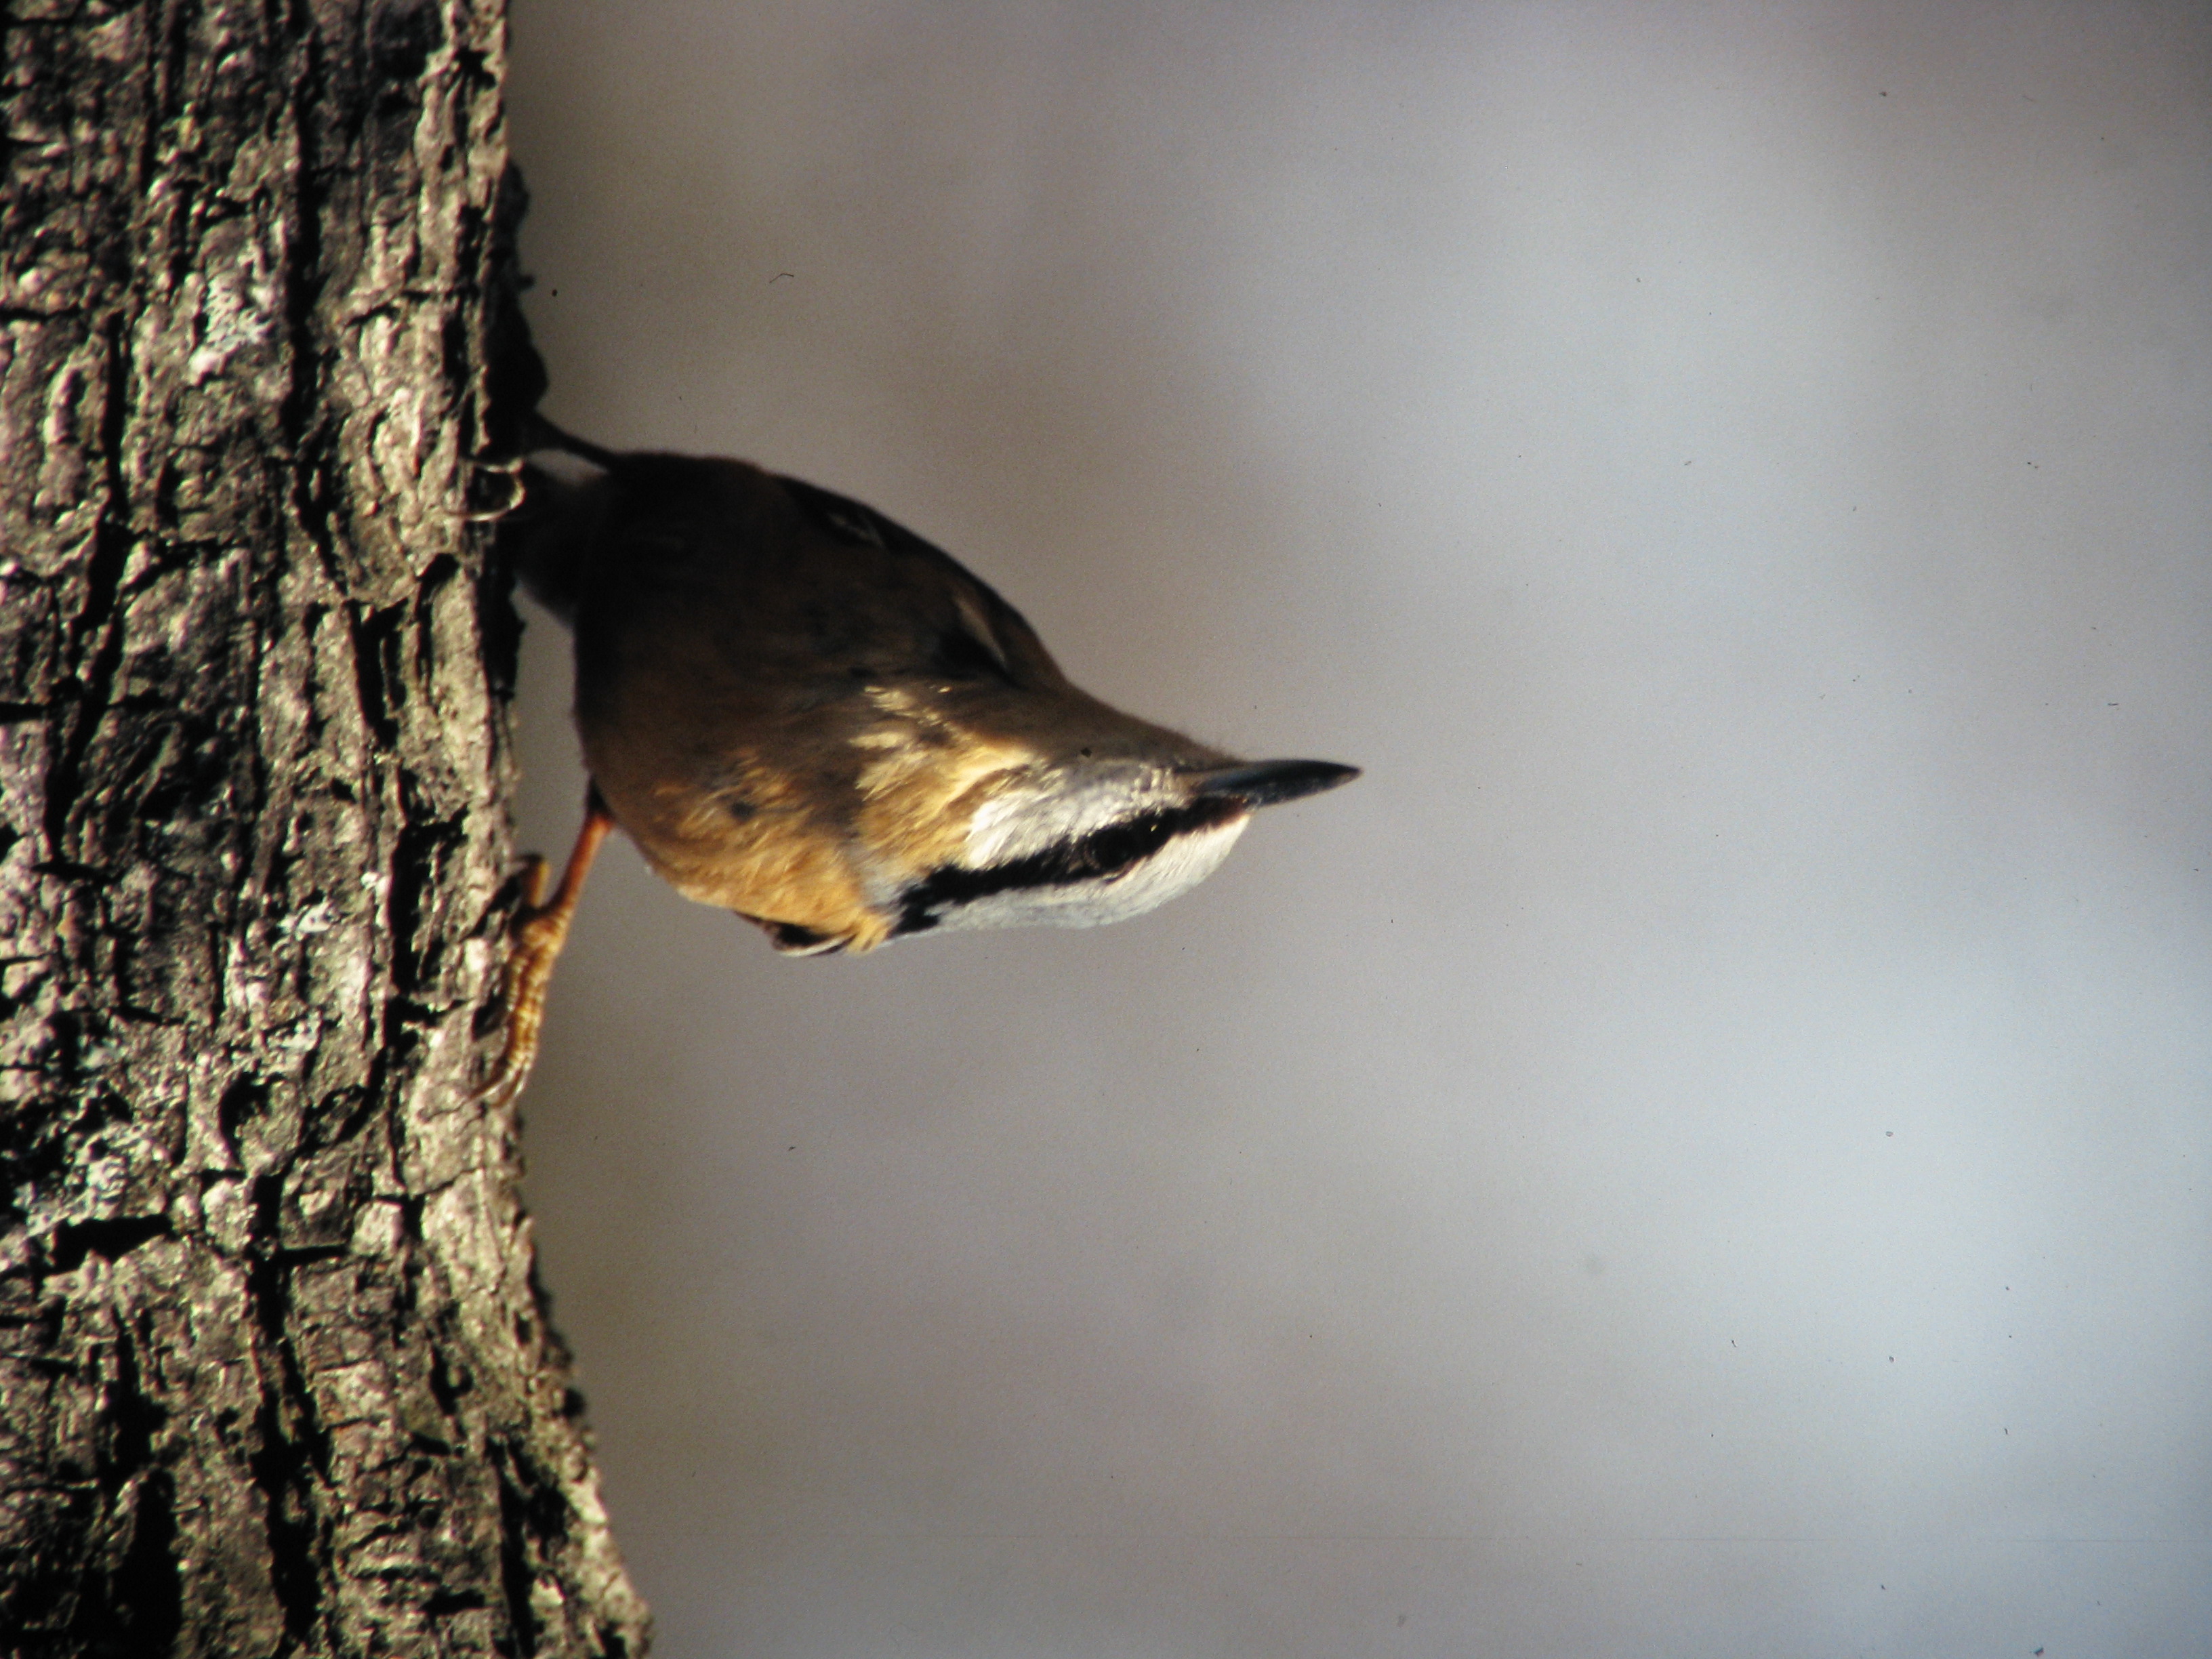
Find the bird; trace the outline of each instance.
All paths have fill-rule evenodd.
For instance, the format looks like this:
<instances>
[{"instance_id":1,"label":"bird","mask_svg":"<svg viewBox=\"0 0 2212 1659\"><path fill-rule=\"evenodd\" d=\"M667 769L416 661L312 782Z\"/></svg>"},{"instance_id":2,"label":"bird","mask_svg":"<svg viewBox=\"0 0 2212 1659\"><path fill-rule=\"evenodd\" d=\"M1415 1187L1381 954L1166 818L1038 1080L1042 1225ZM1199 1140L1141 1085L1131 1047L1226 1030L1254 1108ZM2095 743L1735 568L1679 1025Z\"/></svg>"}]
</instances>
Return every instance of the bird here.
<instances>
[{"instance_id":1,"label":"bird","mask_svg":"<svg viewBox=\"0 0 2212 1659\"><path fill-rule=\"evenodd\" d=\"M1099 925L1137 915L1191 888L1220 865L1256 809L1334 789L1359 775L1357 767L1310 759L1249 761L1118 710L1073 685L1020 613L939 547L861 502L739 459L605 449L533 416L533 453L520 468L520 503L501 525L501 541L523 586L574 633L575 720L590 781L584 825L557 888L548 896L543 860L526 872L505 998L509 1032L487 1095L512 1095L534 1061L547 987L596 853L617 826L679 894L751 921L785 955L864 954L895 939L981 927Z\"/></svg>"}]
</instances>

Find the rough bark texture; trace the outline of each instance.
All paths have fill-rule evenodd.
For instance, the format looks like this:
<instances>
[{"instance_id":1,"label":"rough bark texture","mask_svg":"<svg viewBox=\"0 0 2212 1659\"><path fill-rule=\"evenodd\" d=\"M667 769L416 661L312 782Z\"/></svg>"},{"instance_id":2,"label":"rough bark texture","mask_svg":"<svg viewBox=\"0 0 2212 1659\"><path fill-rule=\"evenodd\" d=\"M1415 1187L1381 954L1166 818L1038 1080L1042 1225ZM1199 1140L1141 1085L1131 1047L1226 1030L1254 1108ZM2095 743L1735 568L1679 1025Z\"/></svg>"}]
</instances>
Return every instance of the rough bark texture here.
<instances>
[{"instance_id":1,"label":"rough bark texture","mask_svg":"<svg viewBox=\"0 0 2212 1659\"><path fill-rule=\"evenodd\" d=\"M474 1102L511 902L504 698L513 615L467 505L487 443L483 370L502 155L500 0L14 0L5 11L0 261L0 1650L29 1655L565 1654L637 1652L645 1621L607 1533L564 1357L534 1294L512 1121Z\"/></svg>"}]
</instances>

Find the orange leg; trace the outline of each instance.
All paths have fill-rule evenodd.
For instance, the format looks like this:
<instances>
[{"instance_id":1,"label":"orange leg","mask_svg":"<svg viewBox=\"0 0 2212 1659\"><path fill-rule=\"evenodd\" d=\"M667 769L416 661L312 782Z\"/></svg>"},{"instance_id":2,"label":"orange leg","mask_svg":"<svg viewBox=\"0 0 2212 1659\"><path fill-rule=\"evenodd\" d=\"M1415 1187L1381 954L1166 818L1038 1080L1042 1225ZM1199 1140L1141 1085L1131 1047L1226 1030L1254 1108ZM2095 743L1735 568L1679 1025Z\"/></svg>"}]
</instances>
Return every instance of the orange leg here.
<instances>
[{"instance_id":1,"label":"orange leg","mask_svg":"<svg viewBox=\"0 0 2212 1659\"><path fill-rule=\"evenodd\" d=\"M524 904L515 923L505 988L507 1032L505 1048L491 1077L477 1097L504 1107L520 1092L535 1061L553 968L563 946L591 866L614 821L594 787L587 797L586 815L559 885L550 902L542 902L546 865L534 857L525 878Z\"/></svg>"}]
</instances>

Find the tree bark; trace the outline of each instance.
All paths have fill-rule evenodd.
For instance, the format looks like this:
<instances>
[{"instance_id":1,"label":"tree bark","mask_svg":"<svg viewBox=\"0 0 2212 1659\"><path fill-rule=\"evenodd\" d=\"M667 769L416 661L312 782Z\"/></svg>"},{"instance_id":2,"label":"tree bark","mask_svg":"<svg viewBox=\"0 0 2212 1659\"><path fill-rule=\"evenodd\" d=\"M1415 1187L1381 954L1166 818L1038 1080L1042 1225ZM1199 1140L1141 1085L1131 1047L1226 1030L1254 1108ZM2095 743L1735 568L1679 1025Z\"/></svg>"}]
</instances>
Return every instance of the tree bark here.
<instances>
[{"instance_id":1,"label":"tree bark","mask_svg":"<svg viewBox=\"0 0 2212 1659\"><path fill-rule=\"evenodd\" d=\"M31 1655L619 1654L641 1650L646 1620L608 1534L567 1360L534 1288L514 1121L479 1102L513 902L506 706L516 627L479 507L496 501L486 357L497 313L504 18L501 0L14 0L5 11L0 258L0 1650Z\"/></svg>"}]
</instances>

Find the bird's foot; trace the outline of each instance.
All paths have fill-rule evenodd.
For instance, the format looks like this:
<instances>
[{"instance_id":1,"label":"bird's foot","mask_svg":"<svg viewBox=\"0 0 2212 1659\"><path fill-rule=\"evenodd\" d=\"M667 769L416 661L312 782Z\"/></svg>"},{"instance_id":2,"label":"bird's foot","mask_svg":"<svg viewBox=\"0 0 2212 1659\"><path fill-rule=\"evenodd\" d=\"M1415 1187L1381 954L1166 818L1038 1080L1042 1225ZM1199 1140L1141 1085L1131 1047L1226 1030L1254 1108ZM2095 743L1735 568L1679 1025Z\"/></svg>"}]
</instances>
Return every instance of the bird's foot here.
<instances>
[{"instance_id":1,"label":"bird's foot","mask_svg":"<svg viewBox=\"0 0 2212 1659\"><path fill-rule=\"evenodd\" d=\"M475 1099L503 1109L520 1093L537 1059L552 972L568 937L590 866L613 822L594 791L588 804L586 819L559 887L549 901L544 895L548 868L544 858L532 854L523 871L521 900L510 929L511 945L504 987L505 1043L490 1076L476 1093Z\"/></svg>"}]
</instances>

